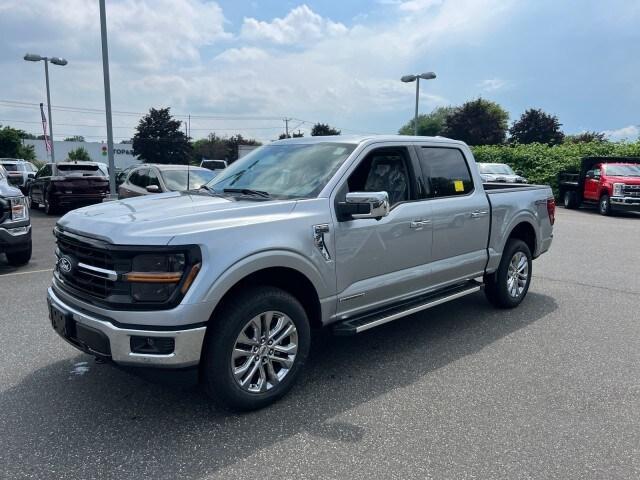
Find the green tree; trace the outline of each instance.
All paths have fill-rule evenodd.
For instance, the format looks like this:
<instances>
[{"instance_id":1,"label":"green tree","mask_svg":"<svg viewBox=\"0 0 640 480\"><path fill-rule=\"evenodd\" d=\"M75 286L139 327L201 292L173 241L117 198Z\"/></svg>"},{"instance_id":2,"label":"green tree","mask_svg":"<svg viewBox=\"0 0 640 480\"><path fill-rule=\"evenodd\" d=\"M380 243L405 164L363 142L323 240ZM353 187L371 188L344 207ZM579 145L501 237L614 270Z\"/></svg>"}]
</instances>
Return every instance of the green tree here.
<instances>
[{"instance_id":1,"label":"green tree","mask_svg":"<svg viewBox=\"0 0 640 480\"><path fill-rule=\"evenodd\" d=\"M227 160L230 164L238 158L238 145L262 145L254 139L247 139L239 134L229 137L220 137L214 133L210 133L207 138L198 140L193 143L193 162L198 165L202 158Z\"/></svg>"},{"instance_id":2,"label":"green tree","mask_svg":"<svg viewBox=\"0 0 640 480\"><path fill-rule=\"evenodd\" d=\"M600 132L591 131L587 131L579 134L571 135L566 135L564 139L565 143L579 143L602 142L606 142L608 141L605 134Z\"/></svg>"},{"instance_id":3,"label":"green tree","mask_svg":"<svg viewBox=\"0 0 640 480\"><path fill-rule=\"evenodd\" d=\"M20 158L30 161L35 159L35 151L33 145L22 145L22 139L25 138L26 132L8 126L3 128L0 124L0 157L11 158Z\"/></svg>"},{"instance_id":4,"label":"green tree","mask_svg":"<svg viewBox=\"0 0 640 480\"><path fill-rule=\"evenodd\" d=\"M279 139L280 140L288 138L300 138L304 137L304 133L299 130L298 132L292 132L294 133L288 135L285 133L280 134Z\"/></svg>"},{"instance_id":5,"label":"green tree","mask_svg":"<svg viewBox=\"0 0 640 480\"><path fill-rule=\"evenodd\" d=\"M80 135L73 135L75 136L68 137L63 140L65 141L84 142L85 142L85 137Z\"/></svg>"},{"instance_id":6,"label":"green tree","mask_svg":"<svg viewBox=\"0 0 640 480\"><path fill-rule=\"evenodd\" d=\"M85 148L81 147L80 146L79 148L69 151L68 155L68 159L72 161L92 161L92 160L88 152Z\"/></svg>"},{"instance_id":7,"label":"green tree","mask_svg":"<svg viewBox=\"0 0 640 480\"><path fill-rule=\"evenodd\" d=\"M444 129L446 118L454 111L454 107L441 107L434 109L430 114L422 114L418 116L418 135L423 136L433 136L442 135ZM398 133L401 135L414 135L414 117L407 123L401 127Z\"/></svg>"},{"instance_id":8,"label":"green tree","mask_svg":"<svg viewBox=\"0 0 640 480\"><path fill-rule=\"evenodd\" d=\"M508 114L498 103L479 98L468 102L456 108L446 117L443 135L454 139L461 140L470 145L487 145L504 143L508 126Z\"/></svg>"},{"instance_id":9,"label":"green tree","mask_svg":"<svg viewBox=\"0 0 640 480\"><path fill-rule=\"evenodd\" d=\"M515 121L509 131L510 135L510 141L516 143L523 144L538 143L550 145L555 145L563 142L564 135L560 129L561 124L556 116L550 115L539 109L528 109L522 115L519 120Z\"/></svg>"},{"instance_id":10,"label":"green tree","mask_svg":"<svg viewBox=\"0 0 640 480\"><path fill-rule=\"evenodd\" d=\"M311 131L311 136L327 136L340 135L341 131L329 126L328 124L316 123L313 127Z\"/></svg>"},{"instance_id":11,"label":"green tree","mask_svg":"<svg viewBox=\"0 0 640 480\"><path fill-rule=\"evenodd\" d=\"M192 147L187 137L181 129L181 122L173 118L170 113L170 108L152 109L141 119L138 125L132 142L134 154L138 156L146 163L173 164L188 164L190 159Z\"/></svg>"}]
</instances>

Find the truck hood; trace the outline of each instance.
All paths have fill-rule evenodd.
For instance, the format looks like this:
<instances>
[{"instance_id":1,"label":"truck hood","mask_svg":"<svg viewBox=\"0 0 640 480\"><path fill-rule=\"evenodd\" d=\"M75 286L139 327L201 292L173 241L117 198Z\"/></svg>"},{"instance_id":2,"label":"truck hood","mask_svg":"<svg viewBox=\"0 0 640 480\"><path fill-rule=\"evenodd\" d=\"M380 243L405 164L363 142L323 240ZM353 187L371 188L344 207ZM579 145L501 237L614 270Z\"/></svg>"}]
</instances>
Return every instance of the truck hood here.
<instances>
[{"instance_id":1,"label":"truck hood","mask_svg":"<svg viewBox=\"0 0 640 480\"><path fill-rule=\"evenodd\" d=\"M191 243L186 237L201 232L277 220L290 214L297 203L293 200L257 200L226 196L225 197L183 192L171 192L163 194L150 195L100 204L71 211L58 221L58 226L65 230L81 235L121 245L168 245L175 237L175 243Z\"/></svg>"},{"instance_id":2,"label":"truck hood","mask_svg":"<svg viewBox=\"0 0 640 480\"><path fill-rule=\"evenodd\" d=\"M612 184L617 183L623 183L626 185L640 185L640 177L635 177L613 176L606 176L606 181Z\"/></svg>"}]
</instances>

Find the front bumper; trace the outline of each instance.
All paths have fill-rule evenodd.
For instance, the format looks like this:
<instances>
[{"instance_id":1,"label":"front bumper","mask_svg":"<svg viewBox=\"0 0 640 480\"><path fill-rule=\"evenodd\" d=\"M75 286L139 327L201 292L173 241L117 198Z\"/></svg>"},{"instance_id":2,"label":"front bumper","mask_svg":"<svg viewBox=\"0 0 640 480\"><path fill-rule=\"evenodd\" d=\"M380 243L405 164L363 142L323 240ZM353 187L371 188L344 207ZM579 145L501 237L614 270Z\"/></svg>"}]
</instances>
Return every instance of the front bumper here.
<instances>
[{"instance_id":1,"label":"front bumper","mask_svg":"<svg viewBox=\"0 0 640 480\"><path fill-rule=\"evenodd\" d=\"M640 197L610 197L610 201L611 207L618 210L640 211Z\"/></svg>"},{"instance_id":2,"label":"front bumper","mask_svg":"<svg viewBox=\"0 0 640 480\"><path fill-rule=\"evenodd\" d=\"M122 328L113 324L105 318L101 318L82 308L60 298L50 286L48 290L48 303L66 314L71 321L79 324L103 339L108 340L108 352L104 352L103 343L98 342L99 347L94 346L80 338L56 331L59 335L76 348L87 353L103 357L109 357L117 364L129 366L140 366L174 368L182 368L194 366L199 363L206 327L200 326L193 328L182 328L155 330L138 327L134 328ZM176 346L171 354L152 354L134 353L131 349L131 340L133 336L137 337L160 338L173 338Z\"/></svg>"},{"instance_id":3,"label":"front bumper","mask_svg":"<svg viewBox=\"0 0 640 480\"><path fill-rule=\"evenodd\" d=\"M21 222L13 222L9 224L4 224L0 225L0 253L5 252L9 252L20 251L28 249L31 244L31 226L28 220Z\"/></svg>"}]
</instances>

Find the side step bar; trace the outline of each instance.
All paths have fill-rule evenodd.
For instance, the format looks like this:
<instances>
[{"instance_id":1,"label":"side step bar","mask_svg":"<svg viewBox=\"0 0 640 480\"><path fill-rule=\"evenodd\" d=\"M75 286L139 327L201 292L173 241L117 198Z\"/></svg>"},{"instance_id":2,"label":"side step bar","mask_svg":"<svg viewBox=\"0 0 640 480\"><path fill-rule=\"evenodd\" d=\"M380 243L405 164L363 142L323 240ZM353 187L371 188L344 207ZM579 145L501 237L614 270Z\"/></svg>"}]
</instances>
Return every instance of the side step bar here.
<instances>
[{"instance_id":1,"label":"side step bar","mask_svg":"<svg viewBox=\"0 0 640 480\"><path fill-rule=\"evenodd\" d=\"M356 334L398 319L433 307L462 297L477 292L481 289L482 284L474 280L466 283L447 288L443 290L416 298L402 304L389 307L377 312L356 317L336 323L333 329L333 334L343 336Z\"/></svg>"}]
</instances>

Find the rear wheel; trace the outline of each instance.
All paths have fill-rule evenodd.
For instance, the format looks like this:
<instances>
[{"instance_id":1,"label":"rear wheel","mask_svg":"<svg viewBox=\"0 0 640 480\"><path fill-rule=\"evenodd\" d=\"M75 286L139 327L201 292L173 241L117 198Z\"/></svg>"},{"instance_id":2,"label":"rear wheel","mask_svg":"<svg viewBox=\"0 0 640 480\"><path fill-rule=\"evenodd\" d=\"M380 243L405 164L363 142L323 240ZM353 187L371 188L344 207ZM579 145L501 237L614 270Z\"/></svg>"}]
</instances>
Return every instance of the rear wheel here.
<instances>
[{"instance_id":1,"label":"rear wheel","mask_svg":"<svg viewBox=\"0 0 640 480\"><path fill-rule=\"evenodd\" d=\"M513 308L519 305L525 297L528 291L531 279L532 265L532 256L529 248L527 244L521 240L517 239L510 239L505 247L498 270L492 274L486 275L484 279L485 287L484 291L487 298L493 305L499 308Z\"/></svg>"},{"instance_id":2,"label":"rear wheel","mask_svg":"<svg viewBox=\"0 0 640 480\"><path fill-rule=\"evenodd\" d=\"M281 289L271 287L254 287L227 302L216 315L207 333L201 365L201 380L208 395L221 407L228 410L242 411L258 409L271 404L289 391L297 378L307 358L310 342L310 329L305 310L296 298Z\"/></svg>"},{"instance_id":3,"label":"rear wheel","mask_svg":"<svg viewBox=\"0 0 640 480\"><path fill-rule=\"evenodd\" d=\"M607 216L611 214L611 207L610 198L608 194L604 194L600 197L599 204L599 213L602 215Z\"/></svg>"},{"instance_id":4,"label":"rear wheel","mask_svg":"<svg viewBox=\"0 0 640 480\"><path fill-rule=\"evenodd\" d=\"M48 195L45 195L44 200L44 210L47 215L53 215L57 212L58 208L54 201L50 199Z\"/></svg>"},{"instance_id":5,"label":"rear wheel","mask_svg":"<svg viewBox=\"0 0 640 480\"><path fill-rule=\"evenodd\" d=\"M567 191L564 193L563 204L564 202L564 207L568 209L574 209L578 208L579 205L577 193L574 191Z\"/></svg>"},{"instance_id":6,"label":"rear wheel","mask_svg":"<svg viewBox=\"0 0 640 480\"><path fill-rule=\"evenodd\" d=\"M8 263L12 266L21 266L26 264L30 261L32 254L32 245L30 241L27 249L15 252L5 253Z\"/></svg>"}]
</instances>

